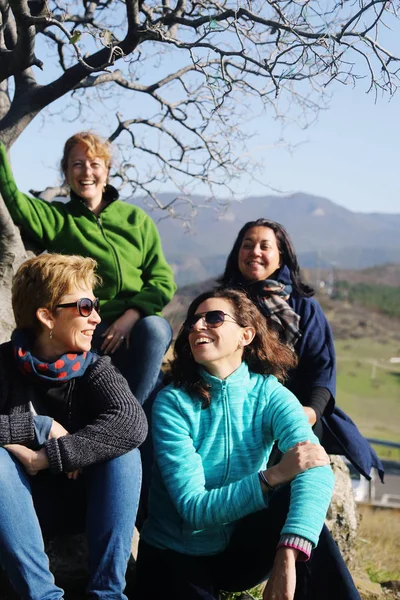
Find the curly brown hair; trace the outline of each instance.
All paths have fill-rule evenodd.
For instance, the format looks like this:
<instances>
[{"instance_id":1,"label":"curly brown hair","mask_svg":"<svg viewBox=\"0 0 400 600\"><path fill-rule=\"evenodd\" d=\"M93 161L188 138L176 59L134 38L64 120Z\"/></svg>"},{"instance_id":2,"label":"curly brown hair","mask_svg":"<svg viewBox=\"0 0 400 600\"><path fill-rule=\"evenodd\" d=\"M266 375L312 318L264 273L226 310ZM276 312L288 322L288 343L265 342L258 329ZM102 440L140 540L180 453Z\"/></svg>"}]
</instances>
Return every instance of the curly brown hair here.
<instances>
[{"instance_id":1,"label":"curly brown hair","mask_svg":"<svg viewBox=\"0 0 400 600\"><path fill-rule=\"evenodd\" d=\"M252 372L268 375L274 375L281 381L285 380L289 370L294 368L297 364L297 358L294 352L279 340L277 333L270 328L265 319L249 297L245 292L228 288L220 288L203 293L195 298L189 307L186 320L191 318L195 313L200 304L210 298L220 298L226 300L231 304L236 322L242 327L252 326L255 331L255 336L251 343L243 348L243 358ZM174 346L174 359L170 361L166 379L177 387L184 388L191 394L201 398L204 409L211 404L210 387L201 376L198 367L191 352L189 341L189 332L185 325L185 321L180 330Z\"/></svg>"}]
</instances>

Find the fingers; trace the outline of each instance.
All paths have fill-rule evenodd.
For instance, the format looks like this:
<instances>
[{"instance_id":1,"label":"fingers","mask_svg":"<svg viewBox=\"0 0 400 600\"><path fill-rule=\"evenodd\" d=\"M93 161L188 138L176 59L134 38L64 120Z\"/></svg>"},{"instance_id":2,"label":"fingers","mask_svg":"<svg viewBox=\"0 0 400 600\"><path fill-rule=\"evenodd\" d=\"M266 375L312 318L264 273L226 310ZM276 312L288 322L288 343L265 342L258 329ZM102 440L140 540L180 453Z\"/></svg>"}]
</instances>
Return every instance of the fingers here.
<instances>
[{"instance_id":1,"label":"fingers","mask_svg":"<svg viewBox=\"0 0 400 600\"><path fill-rule=\"evenodd\" d=\"M76 480L78 477L80 473L80 471L79 469L72 472L66 473L67 477L71 480Z\"/></svg>"},{"instance_id":2,"label":"fingers","mask_svg":"<svg viewBox=\"0 0 400 600\"><path fill-rule=\"evenodd\" d=\"M124 343L126 338L124 334L116 330L112 330L107 333L106 331L103 335L105 339L100 349L106 354L112 354L121 347Z\"/></svg>"},{"instance_id":3,"label":"fingers","mask_svg":"<svg viewBox=\"0 0 400 600\"><path fill-rule=\"evenodd\" d=\"M297 445L295 448L296 459L298 463L300 469L305 470L317 466L321 466L329 464L329 457L325 450L321 445L309 442L308 442Z\"/></svg>"}]
</instances>

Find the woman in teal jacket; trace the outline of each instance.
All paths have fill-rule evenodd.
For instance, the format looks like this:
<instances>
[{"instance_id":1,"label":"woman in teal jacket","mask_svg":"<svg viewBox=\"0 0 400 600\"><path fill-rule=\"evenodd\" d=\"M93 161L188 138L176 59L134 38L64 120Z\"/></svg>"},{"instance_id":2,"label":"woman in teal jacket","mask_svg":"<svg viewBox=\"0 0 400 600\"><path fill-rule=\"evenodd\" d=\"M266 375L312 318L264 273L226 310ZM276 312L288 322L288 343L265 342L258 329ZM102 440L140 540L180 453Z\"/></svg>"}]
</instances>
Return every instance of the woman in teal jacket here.
<instances>
[{"instance_id":1,"label":"woman in teal jacket","mask_svg":"<svg viewBox=\"0 0 400 600\"><path fill-rule=\"evenodd\" d=\"M158 598L179 600L216 599L220 590L239 591L255 585L269 577L263 600L322 599L359 600L359 596L336 545L323 524L332 493L334 480L325 451L319 446L298 400L279 381L297 361L294 352L279 341L276 333L268 330L265 320L245 293L235 290L216 290L200 295L190 306L186 320L178 336L170 372L171 383L158 394L153 407L153 437L156 461L150 496L149 516L141 533L137 569L138 599ZM267 468L268 458L275 439L284 455L279 465Z\"/></svg>"},{"instance_id":2,"label":"woman in teal jacket","mask_svg":"<svg viewBox=\"0 0 400 600\"><path fill-rule=\"evenodd\" d=\"M113 360L127 379L134 394L143 405L157 381L163 356L171 340L171 327L160 315L163 308L171 299L176 288L171 270L164 257L158 232L152 219L138 207L118 200L118 192L108 182L111 160L110 146L97 135L89 132L81 132L67 139L61 164L65 180L71 191L69 202L49 202L23 194L18 190L8 163L4 146L0 142L0 192L14 221L39 249L64 254L82 255L94 258L98 264L98 273L104 283L96 292L100 300L103 321L93 344L104 353L112 355Z\"/></svg>"}]
</instances>

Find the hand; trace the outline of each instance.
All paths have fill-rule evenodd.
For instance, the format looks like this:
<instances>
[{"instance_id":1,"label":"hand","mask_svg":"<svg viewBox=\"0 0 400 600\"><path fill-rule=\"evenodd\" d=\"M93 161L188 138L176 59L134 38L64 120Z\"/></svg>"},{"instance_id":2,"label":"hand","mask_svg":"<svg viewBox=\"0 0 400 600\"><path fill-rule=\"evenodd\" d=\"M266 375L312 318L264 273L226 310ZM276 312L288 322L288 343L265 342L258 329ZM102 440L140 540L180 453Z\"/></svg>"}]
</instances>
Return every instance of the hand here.
<instances>
[{"instance_id":1,"label":"hand","mask_svg":"<svg viewBox=\"0 0 400 600\"><path fill-rule=\"evenodd\" d=\"M310 407L306 406L304 406L303 409L305 413L309 423L312 426L314 426L317 420L316 415L316 413L314 409Z\"/></svg>"},{"instance_id":2,"label":"hand","mask_svg":"<svg viewBox=\"0 0 400 600\"><path fill-rule=\"evenodd\" d=\"M49 464L46 451L44 448L37 451L32 450L24 446L17 444L10 444L4 446L9 452L15 456L24 467L27 472L30 476L35 476L40 471L49 468Z\"/></svg>"},{"instance_id":3,"label":"hand","mask_svg":"<svg viewBox=\"0 0 400 600\"><path fill-rule=\"evenodd\" d=\"M129 347L129 343L131 330L141 317L140 312L132 308L125 311L125 313L110 325L102 335L105 339L100 349L106 354L112 354L125 342L127 350Z\"/></svg>"},{"instance_id":4,"label":"hand","mask_svg":"<svg viewBox=\"0 0 400 600\"><path fill-rule=\"evenodd\" d=\"M295 565L298 551L292 548L284 547L280 547L277 551L271 575L263 592L263 600L293 600L296 586L296 570Z\"/></svg>"},{"instance_id":5,"label":"hand","mask_svg":"<svg viewBox=\"0 0 400 600\"><path fill-rule=\"evenodd\" d=\"M266 470L265 474L268 481L273 487L280 484L292 481L296 475L314 467L328 465L330 461L326 452L321 445L312 443L308 441L298 443L284 454L280 462Z\"/></svg>"},{"instance_id":6,"label":"hand","mask_svg":"<svg viewBox=\"0 0 400 600\"><path fill-rule=\"evenodd\" d=\"M77 469L77 470L67 473L66 474L68 478L68 479L75 480L76 480L81 473L82 471L81 469Z\"/></svg>"},{"instance_id":7,"label":"hand","mask_svg":"<svg viewBox=\"0 0 400 600\"><path fill-rule=\"evenodd\" d=\"M53 418L53 422L49 435L49 439L57 439L66 435L69 433L62 425L55 420Z\"/></svg>"}]
</instances>

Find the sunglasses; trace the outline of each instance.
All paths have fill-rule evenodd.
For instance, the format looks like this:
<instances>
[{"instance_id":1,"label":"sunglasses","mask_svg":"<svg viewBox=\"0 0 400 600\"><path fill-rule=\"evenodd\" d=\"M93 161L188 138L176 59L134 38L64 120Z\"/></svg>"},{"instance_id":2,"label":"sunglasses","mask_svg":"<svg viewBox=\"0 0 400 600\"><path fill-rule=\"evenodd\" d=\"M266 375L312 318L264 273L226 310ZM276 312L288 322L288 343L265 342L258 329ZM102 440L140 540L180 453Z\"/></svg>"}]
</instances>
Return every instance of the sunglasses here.
<instances>
[{"instance_id":1,"label":"sunglasses","mask_svg":"<svg viewBox=\"0 0 400 600\"><path fill-rule=\"evenodd\" d=\"M87 298L81 298L74 302L56 305L56 308L69 308L73 307L77 308L80 315L84 317L89 317L94 309L98 313L100 313L100 303L98 297L94 300Z\"/></svg>"},{"instance_id":2,"label":"sunglasses","mask_svg":"<svg viewBox=\"0 0 400 600\"><path fill-rule=\"evenodd\" d=\"M184 324L184 328L189 331L191 331L196 323L203 318L208 328L217 328L221 326L225 321L228 316L233 322L238 323L236 319L230 315L226 313L221 310L212 310L207 312L199 313L195 314L187 318Z\"/></svg>"}]
</instances>

